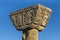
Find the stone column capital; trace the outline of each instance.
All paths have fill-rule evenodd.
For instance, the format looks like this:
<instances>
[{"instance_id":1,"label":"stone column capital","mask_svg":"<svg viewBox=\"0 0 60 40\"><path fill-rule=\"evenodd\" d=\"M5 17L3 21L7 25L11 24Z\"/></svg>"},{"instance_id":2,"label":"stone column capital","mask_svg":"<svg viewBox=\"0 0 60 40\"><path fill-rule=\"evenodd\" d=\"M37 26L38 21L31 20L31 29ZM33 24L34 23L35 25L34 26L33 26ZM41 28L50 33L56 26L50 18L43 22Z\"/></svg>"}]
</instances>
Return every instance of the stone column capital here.
<instances>
[{"instance_id":1,"label":"stone column capital","mask_svg":"<svg viewBox=\"0 0 60 40\"><path fill-rule=\"evenodd\" d=\"M25 30L36 29L39 31L42 31L45 27L48 22L48 21L50 17L50 15L52 11L51 9L42 5L38 4L39 5L36 5L22 9L15 12L12 12L10 15L11 20L12 19L14 26L15 24L16 29L20 30L24 30L23 31Z\"/></svg>"}]
</instances>

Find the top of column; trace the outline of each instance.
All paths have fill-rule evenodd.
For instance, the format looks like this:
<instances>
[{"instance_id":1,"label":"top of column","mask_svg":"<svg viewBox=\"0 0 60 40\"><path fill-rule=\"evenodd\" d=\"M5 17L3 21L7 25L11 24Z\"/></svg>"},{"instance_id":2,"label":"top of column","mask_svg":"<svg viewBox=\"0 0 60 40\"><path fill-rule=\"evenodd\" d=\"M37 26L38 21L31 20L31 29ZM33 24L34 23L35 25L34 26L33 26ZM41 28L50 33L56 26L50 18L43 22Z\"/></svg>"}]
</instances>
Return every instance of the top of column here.
<instances>
[{"instance_id":1,"label":"top of column","mask_svg":"<svg viewBox=\"0 0 60 40\"><path fill-rule=\"evenodd\" d=\"M50 17L50 15L52 11L51 9L42 5L38 4L33 6L32 6L19 10L15 11L17 12L13 12L10 14L10 18L11 18L14 25L15 25L16 29L20 30L24 30L37 29L39 31L43 30L48 22L48 21Z\"/></svg>"}]
</instances>

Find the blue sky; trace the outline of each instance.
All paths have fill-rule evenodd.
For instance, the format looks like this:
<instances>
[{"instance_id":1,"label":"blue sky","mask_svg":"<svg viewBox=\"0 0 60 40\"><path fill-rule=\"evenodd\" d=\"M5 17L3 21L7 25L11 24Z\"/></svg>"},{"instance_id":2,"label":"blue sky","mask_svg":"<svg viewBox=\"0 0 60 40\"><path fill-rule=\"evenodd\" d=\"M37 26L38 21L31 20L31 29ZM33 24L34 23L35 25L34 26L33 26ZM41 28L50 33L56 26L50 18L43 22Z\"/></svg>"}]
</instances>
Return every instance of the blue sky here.
<instances>
[{"instance_id":1,"label":"blue sky","mask_svg":"<svg viewBox=\"0 0 60 40\"><path fill-rule=\"evenodd\" d=\"M39 40L60 40L60 0L0 0L0 40L22 40L22 31L17 31L11 21L9 16L10 12L12 12L20 9L25 8L29 6L37 4L41 4L48 7L52 9L53 11L51 15L50 19L44 31L40 32L39 33Z\"/></svg>"}]
</instances>

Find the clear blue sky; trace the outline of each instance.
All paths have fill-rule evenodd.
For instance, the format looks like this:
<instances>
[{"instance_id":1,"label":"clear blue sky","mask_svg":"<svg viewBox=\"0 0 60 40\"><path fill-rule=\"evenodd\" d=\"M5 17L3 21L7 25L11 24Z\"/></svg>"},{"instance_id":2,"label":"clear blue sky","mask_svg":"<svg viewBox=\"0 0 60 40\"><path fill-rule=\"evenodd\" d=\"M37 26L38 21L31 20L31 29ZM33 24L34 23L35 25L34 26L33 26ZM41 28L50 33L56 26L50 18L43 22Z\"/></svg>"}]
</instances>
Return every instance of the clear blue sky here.
<instances>
[{"instance_id":1,"label":"clear blue sky","mask_svg":"<svg viewBox=\"0 0 60 40\"><path fill-rule=\"evenodd\" d=\"M53 11L51 15L50 19L44 31L40 32L39 33L39 40L60 40L60 0L0 0L0 40L22 40L22 31L17 31L11 21L9 16L10 12L12 12L26 7L37 4L41 4L46 6L52 9Z\"/></svg>"}]
</instances>

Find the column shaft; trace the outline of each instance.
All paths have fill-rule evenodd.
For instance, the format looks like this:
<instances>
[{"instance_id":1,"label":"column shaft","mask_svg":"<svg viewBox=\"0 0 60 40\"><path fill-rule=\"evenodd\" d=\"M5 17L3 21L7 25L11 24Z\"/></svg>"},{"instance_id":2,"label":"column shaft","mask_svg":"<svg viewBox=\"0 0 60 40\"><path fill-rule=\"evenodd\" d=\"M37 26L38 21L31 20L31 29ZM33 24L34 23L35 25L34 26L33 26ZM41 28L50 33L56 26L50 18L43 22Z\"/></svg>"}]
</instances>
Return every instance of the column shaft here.
<instances>
[{"instance_id":1,"label":"column shaft","mask_svg":"<svg viewBox=\"0 0 60 40\"><path fill-rule=\"evenodd\" d=\"M32 30L24 31L23 32L23 40L38 40L38 30L36 29L30 29Z\"/></svg>"}]
</instances>

